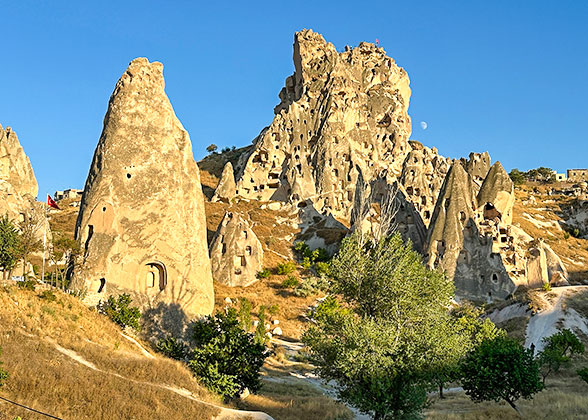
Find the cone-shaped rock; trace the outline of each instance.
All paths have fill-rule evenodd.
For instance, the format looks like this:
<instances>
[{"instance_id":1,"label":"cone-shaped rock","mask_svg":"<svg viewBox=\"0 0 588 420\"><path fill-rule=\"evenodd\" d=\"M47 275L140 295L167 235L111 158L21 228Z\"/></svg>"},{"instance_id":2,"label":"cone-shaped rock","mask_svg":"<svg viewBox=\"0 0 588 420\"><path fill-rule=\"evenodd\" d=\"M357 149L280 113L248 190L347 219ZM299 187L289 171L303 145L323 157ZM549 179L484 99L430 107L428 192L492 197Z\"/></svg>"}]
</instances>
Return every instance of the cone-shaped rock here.
<instances>
[{"instance_id":1,"label":"cone-shaped rock","mask_svg":"<svg viewBox=\"0 0 588 420\"><path fill-rule=\"evenodd\" d=\"M496 162L490 169L484 181L478 194L478 202L480 206L485 206L484 210L487 212L495 209L502 222L508 224L512 224L514 201L515 203L514 184L500 162Z\"/></svg>"},{"instance_id":2,"label":"cone-shaped rock","mask_svg":"<svg viewBox=\"0 0 588 420\"><path fill-rule=\"evenodd\" d=\"M188 315L207 314L212 311L214 301L210 262L207 250L205 212L198 168L194 160L189 136L177 118L164 90L163 65L157 62L150 63L146 58L136 58L129 66L118 82L110 99L102 134L97 146L87 180L76 228L76 237L82 249L82 262L75 267L73 286L79 288L85 288L94 299L110 294L131 293L136 302L145 307L157 304L166 304L182 310Z\"/></svg>"},{"instance_id":3,"label":"cone-shaped rock","mask_svg":"<svg viewBox=\"0 0 588 420\"><path fill-rule=\"evenodd\" d=\"M248 286L257 281L256 273L262 269L263 257L263 247L248 223L241 215L231 212L227 212L220 224L210 245L210 251L213 276L215 281L229 286Z\"/></svg>"},{"instance_id":4,"label":"cone-shaped rock","mask_svg":"<svg viewBox=\"0 0 588 420\"><path fill-rule=\"evenodd\" d=\"M219 201L221 200L228 201L235 197L236 187L233 168L231 162L227 162L224 167L221 177L211 201Z\"/></svg>"},{"instance_id":5,"label":"cone-shaped rock","mask_svg":"<svg viewBox=\"0 0 588 420\"><path fill-rule=\"evenodd\" d=\"M9 126L5 130L0 125L0 216L7 215L12 219L18 218L22 212L29 211L32 207L36 208L35 203L36 197L38 193L38 185L29 160L20 144L16 134Z\"/></svg>"}]
</instances>

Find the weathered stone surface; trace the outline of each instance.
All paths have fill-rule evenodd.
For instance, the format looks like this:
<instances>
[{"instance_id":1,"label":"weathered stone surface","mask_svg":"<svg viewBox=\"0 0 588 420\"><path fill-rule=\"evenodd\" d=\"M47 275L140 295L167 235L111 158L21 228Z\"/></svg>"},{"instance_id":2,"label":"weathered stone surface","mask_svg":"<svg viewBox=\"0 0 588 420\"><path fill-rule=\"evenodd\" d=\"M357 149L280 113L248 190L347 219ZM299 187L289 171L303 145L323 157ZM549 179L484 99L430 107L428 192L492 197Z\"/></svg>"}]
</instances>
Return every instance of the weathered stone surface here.
<instances>
[{"instance_id":1,"label":"weathered stone surface","mask_svg":"<svg viewBox=\"0 0 588 420\"><path fill-rule=\"evenodd\" d=\"M98 293L103 296L125 292L133 295L135 301L145 307L172 307L191 316L211 313L214 302L211 270L207 247L203 195L201 189L199 171L193 157L189 136L176 116L164 90L163 65L157 62L150 63L146 58L139 58L132 61L118 82L110 99L102 134L98 143L86 183L76 227L76 236L83 253L82 261L74 268L73 288L87 289L91 295Z\"/></svg>"},{"instance_id":2,"label":"weathered stone surface","mask_svg":"<svg viewBox=\"0 0 588 420\"><path fill-rule=\"evenodd\" d=\"M8 126L5 130L0 125L0 216L6 215L13 220L20 220L21 213L36 209L35 201L38 193L38 185L31 164L22 147L15 132Z\"/></svg>"},{"instance_id":3,"label":"weathered stone surface","mask_svg":"<svg viewBox=\"0 0 588 420\"><path fill-rule=\"evenodd\" d=\"M463 165L466 170L470 175L475 184L479 187L481 186L489 171L491 166L491 160L488 152L481 153L477 153L471 152L468 159L462 158L460 159Z\"/></svg>"},{"instance_id":4,"label":"weathered stone surface","mask_svg":"<svg viewBox=\"0 0 588 420\"><path fill-rule=\"evenodd\" d=\"M248 286L257 281L256 274L262 269L263 259L263 247L247 221L241 215L228 211L223 218L215 234L210 246L210 252L213 277L216 282L230 286Z\"/></svg>"},{"instance_id":5,"label":"weathered stone surface","mask_svg":"<svg viewBox=\"0 0 588 420\"><path fill-rule=\"evenodd\" d=\"M498 161L489 170L486 177L483 182L478 195L478 201L479 205L485 207L479 210L484 214L492 212L497 212L497 217L500 217L501 222L508 225L512 223L514 202L515 203L514 184L507 173Z\"/></svg>"},{"instance_id":6,"label":"weathered stone surface","mask_svg":"<svg viewBox=\"0 0 588 420\"><path fill-rule=\"evenodd\" d=\"M446 175L452 163L451 159L440 156L435 148L431 149L415 141L410 141L411 150L406 157L400 178L400 182L404 188L407 200L411 202L419 213L425 226L429 225L437 199Z\"/></svg>"},{"instance_id":7,"label":"weathered stone surface","mask_svg":"<svg viewBox=\"0 0 588 420\"><path fill-rule=\"evenodd\" d=\"M236 185L234 177L234 171L231 162L227 162L223 169L222 175L211 201L228 201L235 197L236 191Z\"/></svg>"},{"instance_id":8,"label":"weathered stone surface","mask_svg":"<svg viewBox=\"0 0 588 420\"><path fill-rule=\"evenodd\" d=\"M361 171L366 181L388 174L395 177L400 175L404 159L409 150L408 139L411 129L410 119L407 113L410 95L409 80L406 72L387 57L383 49L366 42L340 53L320 35L309 29L296 33L294 43L294 57L295 73L288 78L280 94L281 103L276 107L274 121L255 139L252 151L240 160L237 175L237 194L244 197L300 203L310 199L317 211L348 219L350 215L358 172Z\"/></svg>"}]
</instances>

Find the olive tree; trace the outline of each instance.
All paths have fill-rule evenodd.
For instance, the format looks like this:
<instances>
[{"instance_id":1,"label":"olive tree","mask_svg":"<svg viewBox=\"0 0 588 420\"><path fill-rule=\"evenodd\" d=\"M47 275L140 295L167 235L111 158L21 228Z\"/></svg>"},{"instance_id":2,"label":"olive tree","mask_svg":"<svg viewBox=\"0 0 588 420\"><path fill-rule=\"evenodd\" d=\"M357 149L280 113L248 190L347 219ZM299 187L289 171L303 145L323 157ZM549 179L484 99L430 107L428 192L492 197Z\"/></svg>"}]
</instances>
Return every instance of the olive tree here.
<instances>
[{"instance_id":1,"label":"olive tree","mask_svg":"<svg viewBox=\"0 0 588 420\"><path fill-rule=\"evenodd\" d=\"M0 218L0 269L2 267L4 279L10 273L18 261L18 257L20 244L20 240L18 231L16 227L6 215Z\"/></svg>"}]
</instances>

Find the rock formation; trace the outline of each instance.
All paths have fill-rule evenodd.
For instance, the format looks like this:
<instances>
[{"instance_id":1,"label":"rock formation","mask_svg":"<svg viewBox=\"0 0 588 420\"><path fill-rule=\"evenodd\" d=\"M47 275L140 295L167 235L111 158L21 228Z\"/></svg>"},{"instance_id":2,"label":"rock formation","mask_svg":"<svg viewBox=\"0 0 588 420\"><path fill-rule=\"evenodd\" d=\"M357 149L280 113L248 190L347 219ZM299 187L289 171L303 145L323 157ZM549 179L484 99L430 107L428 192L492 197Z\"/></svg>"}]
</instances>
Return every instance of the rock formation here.
<instances>
[{"instance_id":1,"label":"rock formation","mask_svg":"<svg viewBox=\"0 0 588 420\"><path fill-rule=\"evenodd\" d=\"M367 183L376 177L400 175L404 159L409 150L408 138L411 131L410 119L407 113L410 95L409 79L405 71L386 55L383 49L368 43L361 43L357 48L348 48L340 53L320 35L310 30L304 30L295 34L294 45L294 57L295 73L286 79L286 85L280 93L281 103L274 109L275 119L255 140L251 152L243 156L238 165L237 182L237 194L243 197L301 203L309 199L320 213L331 213L338 217L349 218L353 201L357 177L360 170Z\"/></svg>"},{"instance_id":2,"label":"rock formation","mask_svg":"<svg viewBox=\"0 0 588 420\"><path fill-rule=\"evenodd\" d=\"M262 245L246 220L239 214L227 212L219 226L210 245L210 253L213 277L216 282L230 286L248 286L258 280L256 276L263 266L263 250Z\"/></svg>"},{"instance_id":3,"label":"rock formation","mask_svg":"<svg viewBox=\"0 0 588 420\"><path fill-rule=\"evenodd\" d=\"M35 202L38 192L38 185L29 160L20 144L16 134L8 126L5 130L0 125L0 216L6 215L13 220L20 220L21 213L37 208Z\"/></svg>"},{"instance_id":4,"label":"rock formation","mask_svg":"<svg viewBox=\"0 0 588 420\"><path fill-rule=\"evenodd\" d=\"M227 162L224 167L221 176L221 178L216 189L211 201L229 201L235 196L236 192L236 185L234 175L234 171L231 162Z\"/></svg>"},{"instance_id":5,"label":"rock formation","mask_svg":"<svg viewBox=\"0 0 588 420\"><path fill-rule=\"evenodd\" d=\"M117 83L110 100L102 131L89 172L76 226L76 237L83 251L82 261L74 267L73 287L87 290L93 298L126 292L132 294L135 301L146 308L161 304L172 306L190 315L211 313L214 302L211 270L207 247L204 205L198 168L194 160L189 136L176 116L164 90L163 65L157 62L150 63L146 58L134 59Z\"/></svg>"}]
</instances>

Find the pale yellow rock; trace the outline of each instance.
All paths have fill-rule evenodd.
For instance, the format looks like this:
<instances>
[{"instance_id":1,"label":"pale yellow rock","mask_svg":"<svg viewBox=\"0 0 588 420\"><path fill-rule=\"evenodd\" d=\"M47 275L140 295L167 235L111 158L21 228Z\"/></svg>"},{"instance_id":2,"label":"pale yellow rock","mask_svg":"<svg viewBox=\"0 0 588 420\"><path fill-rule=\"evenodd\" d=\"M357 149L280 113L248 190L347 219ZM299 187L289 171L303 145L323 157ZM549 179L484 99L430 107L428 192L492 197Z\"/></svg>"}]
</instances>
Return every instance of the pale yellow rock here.
<instances>
[{"instance_id":1,"label":"pale yellow rock","mask_svg":"<svg viewBox=\"0 0 588 420\"><path fill-rule=\"evenodd\" d=\"M227 212L223 218L213 238L209 249L214 280L219 283L230 286L248 286L257 281L257 272L262 269L263 257L263 248L247 220L237 213Z\"/></svg>"},{"instance_id":2,"label":"pale yellow rock","mask_svg":"<svg viewBox=\"0 0 588 420\"><path fill-rule=\"evenodd\" d=\"M368 43L360 43L358 47L339 53L331 43L327 43L321 35L310 30L304 30L295 34L294 45L294 57L295 73L286 80L286 85L280 93L281 103L276 107L274 121L255 139L252 151L240 160L237 173L237 194L243 197L289 202L295 204L304 203L308 198L319 213L328 213L349 220L358 175L360 170L367 182L386 174L392 178L400 175L404 159L410 148L408 141L411 130L411 122L407 113L410 97L409 76L380 48Z\"/></svg>"},{"instance_id":3,"label":"pale yellow rock","mask_svg":"<svg viewBox=\"0 0 588 420\"><path fill-rule=\"evenodd\" d=\"M111 97L105 118L103 131L97 146L87 179L76 227L76 237L84 254L74 270L73 287L104 297L110 294L131 293L135 301L145 308L163 307L192 316L212 313L214 298L210 262L207 249L205 212L198 168L194 160L189 136L176 116L164 90L163 65L157 62L150 63L145 57L133 60L118 82Z\"/></svg>"}]
</instances>

